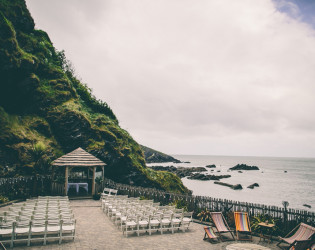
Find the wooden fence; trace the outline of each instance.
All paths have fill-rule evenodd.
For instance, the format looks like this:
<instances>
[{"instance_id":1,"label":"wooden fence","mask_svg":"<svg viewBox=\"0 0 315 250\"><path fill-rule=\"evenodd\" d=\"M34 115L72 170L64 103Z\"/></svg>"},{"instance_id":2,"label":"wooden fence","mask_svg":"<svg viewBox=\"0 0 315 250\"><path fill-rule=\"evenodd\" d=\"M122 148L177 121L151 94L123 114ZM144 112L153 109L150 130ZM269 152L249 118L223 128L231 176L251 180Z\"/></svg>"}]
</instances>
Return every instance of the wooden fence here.
<instances>
[{"instance_id":1,"label":"wooden fence","mask_svg":"<svg viewBox=\"0 0 315 250\"><path fill-rule=\"evenodd\" d=\"M303 210L287 209L283 207L271 206L221 199L203 196L186 195L167 192L157 189L140 187L117 183L109 179L105 179L102 183L96 185L96 192L100 193L106 187L117 189L120 194L128 195L132 197L142 197L147 199L151 199L164 205L171 203L180 203L190 211L194 211L194 217L201 211L206 209L212 211L223 211L225 214L232 211L243 211L248 212L250 216L255 216L263 214L275 218L282 223L281 227L289 228L301 222L303 222L313 226L315 225L315 213ZM16 199L24 199L32 196L45 195L64 195L64 184L62 183L53 182L50 176L38 176L36 177L0 178L0 195L7 197L11 200Z\"/></svg>"},{"instance_id":2,"label":"wooden fence","mask_svg":"<svg viewBox=\"0 0 315 250\"><path fill-rule=\"evenodd\" d=\"M0 195L7 197L11 200L20 199L24 199L33 196L44 195L51 194L51 176L30 176L28 177L5 178L0 178Z\"/></svg>"},{"instance_id":3,"label":"wooden fence","mask_svg":"<svg viewBox=\"0 0 315 250\"><path fill-rule=\"evenodd\" d=\"M132 197L141 197L149 199L154 199L155 202L160 202L162 205L179 202L185 205L189 211L194 211L195 216L201 211L206 209L210 211L221 211L224 213L236 211L242 211L247 212L250 216L267 215L278 220L282 227L289 229L301 222L303 222L313 226L315 225L315 213L304 210L287 209L283 207L271 206L266 205L235 201L231 200L214 198L205 196L186 195L166 192L157 189L138 187L116 183L109 179L104 179L103 185L98 185L97 192L101 192L105 186L119 190L119 194L128 195Z\"/></svg>"}]
</instances>

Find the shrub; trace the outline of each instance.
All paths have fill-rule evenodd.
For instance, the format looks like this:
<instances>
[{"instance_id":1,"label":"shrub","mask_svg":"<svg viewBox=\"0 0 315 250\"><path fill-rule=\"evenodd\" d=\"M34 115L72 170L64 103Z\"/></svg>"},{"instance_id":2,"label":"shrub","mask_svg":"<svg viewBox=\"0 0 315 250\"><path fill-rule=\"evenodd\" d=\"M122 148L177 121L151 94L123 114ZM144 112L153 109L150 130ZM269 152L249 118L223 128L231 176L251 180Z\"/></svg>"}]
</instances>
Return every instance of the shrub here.
<instances>
[{"instance_id":1,"label":"shrub","mask_svg":"<svg viewBox=\"0 0 315 250\"><path fill-rule=\"evenodd\" d=\"M197 216L200 220L200 221L211 222L212 222L211 215L210 216L210 211L206 209L200 212Z\"/></svg>"},{"instance_id":2,"label":"shrub","mask_svg":"<svg viewBox=\"0 0 315 250\"><path fill-rule=\"evenodd\" d=\"M264 231L268 230L267 229L258 225L259 223L263 222L271 224L275 224L276 226L276 220L271 216L267 214L259 214L256 216L254 216L250 218L251 224L251 229L255 232L264 233L268 233ZM275 227L271 229L274 231L278 230L277 229L277 227Z\"/></svg>"},{"instance_id":3,"label":"shrub","mask_svg":"<svg viewBox=\"0 0 315 250\"><path fill-rule=\"evenodd\" d=\"M7 197L0 195L0 204L4 203L9 202L9 199Z\"/></svg>"},{"instance_id":4,"label":"shrub","mask_svg":"<svg viewBox=\"0 0 315 250\"><path fill-rule=\"evenodd\" d=\"M95 182L99 185L103 183L103 178L100 176L95 178Z\"/></svg>"},{"instance_id":5,"label":"shrub","mask_svg":"<svg viewBox=\"0 0 315 250\"><path fill-rule=\"evenodd\" d=\"M188 205L186 201L182 200L176 200L172 202L171 201L170 205L175 205L176 208L179 209L183 208L185 210L183 211L188 211Z\"/></svg>"},{"instance_id":6,"label":"shrub","mask_svg":"<svg viewBox=\"0 0 315 250\"><path fill-rule=\"evenodd\" d=\"M94 194L93 197L94 200L100 200L101 194L102 193L96 193L98 194Z\"/></svg>"}]
</instances>

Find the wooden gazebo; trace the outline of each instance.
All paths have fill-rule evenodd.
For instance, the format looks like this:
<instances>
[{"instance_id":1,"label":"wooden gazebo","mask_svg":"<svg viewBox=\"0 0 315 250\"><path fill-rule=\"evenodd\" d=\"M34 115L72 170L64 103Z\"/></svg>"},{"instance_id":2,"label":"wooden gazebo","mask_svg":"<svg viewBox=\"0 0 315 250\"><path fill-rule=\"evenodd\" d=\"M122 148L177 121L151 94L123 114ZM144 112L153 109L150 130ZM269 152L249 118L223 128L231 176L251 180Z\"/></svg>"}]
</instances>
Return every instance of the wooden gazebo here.
<instances>
[{"instance_id":1,"label":"wooden gazebo","mask_svg":"<svg viewBox=\"0 0 315 250\"><path fill-rule=\"evenodd\" d=\"M96 194L95 193L95 174L97 166L102 168L102 178L104 175L104 167L106 164L91 154L79 147L75 150L53 161L52 165L56 167L65 167L65 195L67 195L68 191L68 181L69 171L74 168L87 168L92 170L93 172L92 183L92 195Z\"/></svg>"}]
</instances>

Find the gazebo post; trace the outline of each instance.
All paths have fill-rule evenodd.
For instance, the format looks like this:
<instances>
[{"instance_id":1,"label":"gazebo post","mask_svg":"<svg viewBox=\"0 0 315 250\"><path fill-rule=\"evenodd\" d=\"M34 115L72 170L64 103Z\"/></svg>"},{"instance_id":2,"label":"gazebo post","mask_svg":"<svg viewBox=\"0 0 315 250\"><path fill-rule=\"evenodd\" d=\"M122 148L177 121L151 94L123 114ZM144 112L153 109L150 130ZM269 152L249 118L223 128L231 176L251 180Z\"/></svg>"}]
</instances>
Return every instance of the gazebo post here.
<instances>
[{"instance_id":1,"label":"gazebo post","mask_svg":"<svg viewBox=\"0 0 315 250\"><path fill-rule=\"evenodd\" d=\"M52 168L51 183L51 192L54 193L55 191L53 187L54 187L54 177L55 173L54 168Z\"/></svg>"},{"instance_id":2,"label":"gazebo post","mask_svg":"<svg viewBox=\"0 0 315 250\"><path fill-rule=\"evenodd\" d=\"M96 194L95 193L95 176L96 168L94 165L93 170L92 185L92 195Z\"/></svg>"},{"instance_id":3,"label":"gazebo post","mask_svg":"<svg viewBox=\"0 0 315 250\"><path fill-rule=\"evenodd\" d=\"M67 197L68 185L68 166L66 166L65 171L65 194Z\"/></svg>"},{"instance_id":4,"label":"gazebo post","mask_svg":"<svg viewBox=\"0 0 315 250\"><path fill-rule=\"evenodd\" d=\"M104 182L104 166L102 166L102 179Z\"/></svg>"}]
</instances>

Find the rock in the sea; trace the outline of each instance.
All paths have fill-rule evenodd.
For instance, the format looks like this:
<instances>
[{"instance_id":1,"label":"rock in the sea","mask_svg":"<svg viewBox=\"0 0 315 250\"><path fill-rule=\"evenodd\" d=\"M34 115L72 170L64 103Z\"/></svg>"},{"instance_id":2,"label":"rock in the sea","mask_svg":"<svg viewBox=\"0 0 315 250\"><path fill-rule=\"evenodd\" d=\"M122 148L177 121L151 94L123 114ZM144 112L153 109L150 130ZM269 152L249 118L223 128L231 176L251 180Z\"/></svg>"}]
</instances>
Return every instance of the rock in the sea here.
<instances>
[{"instance_id":1,"label":"rock in the sea","mask_svg":"<svg viewBox=\"0 0 315 250\"><path fill-rule=\"evenodd\" d=\"M233 189L234 190L239 190L243 189L242 185L240 184L238 184L234 185L222 182L215 181L214 184L216 184L229 187Z\"/></svg>"},{"instance_id":2,"label":"rock in the sea","mask_svg":"<svg viewBox=\"0 0 315 250\"><path fill-rule=\"evenodd\" d=\"M228 169L232 170L258 170L260 169L256 166L249 166L245 164L239 164L231 168Z\"/></svg>"},{"instance_id":3,"label":"rock in the sea","mask_svg":"<svg viewBox=\"0 0 315 250\"><path fill-rule=\"evenodd\" d=\"M237 185L234 185L233 184L232 189L236 190L240 190L243 189L242 185L240 184L235 184Z\"/></svg>"},{"instance_id":4,"label":"rock in the sea","mask_svg":"<svg viewBox=\"0 0 315 250\"><path fill-rule=\"evenodd\" d=\"M258 183L254 183L250 185L246 188L254 189L254 187L259 187L259 184Z\"/></svg>"},{"instance_id":5,"label":"rock in the sea","mask_svg":"<svg viewBox=\"0 0 315 250\"><path fill-rule=\"evenodd\" d=\"M304 207L311 208L311 205L305 204L303 204Z\"/></svg>"},{"instance_id":6,"label":"rock in the sea","mask_svg":"<svg viewBox=\"0 0 315 250\"><path fill-rule=\"evenodd\" d=\"M238 171L238 173L244 173L242 171Z\"/></svg>"},{"instance_id":7,"label":"rock in the sea","mask_svg":"<svg viewBox=\"0 0 315 250\"><path fill-rule=\"evenodd\" d=\"M188 178L188 179L199 180L219 180L223 178L228 178L232 176L230 175L206 175L199 173L195 173L193 174L189 177Z\"/></svg>"},{"instance_id":8,"label":"rock in the sea","mask_svg":"<svg viewBox=\"0 0 315 250\"><path fill-rule=\"evenodd\" d=\"M204 167L209 168L216 168L216 165L214 164L210 164L212 165L207 165Z\"/></svg>"},{"instance_id":9,"label":"rock in the sea","mask_svg":"<svg viewBox=\"0 0 315 250\"><path fill-rule=\"evenodd\" d=\"M286 169L284 172L285 173L287 173Z\"/></svg>"}]
</instances>

